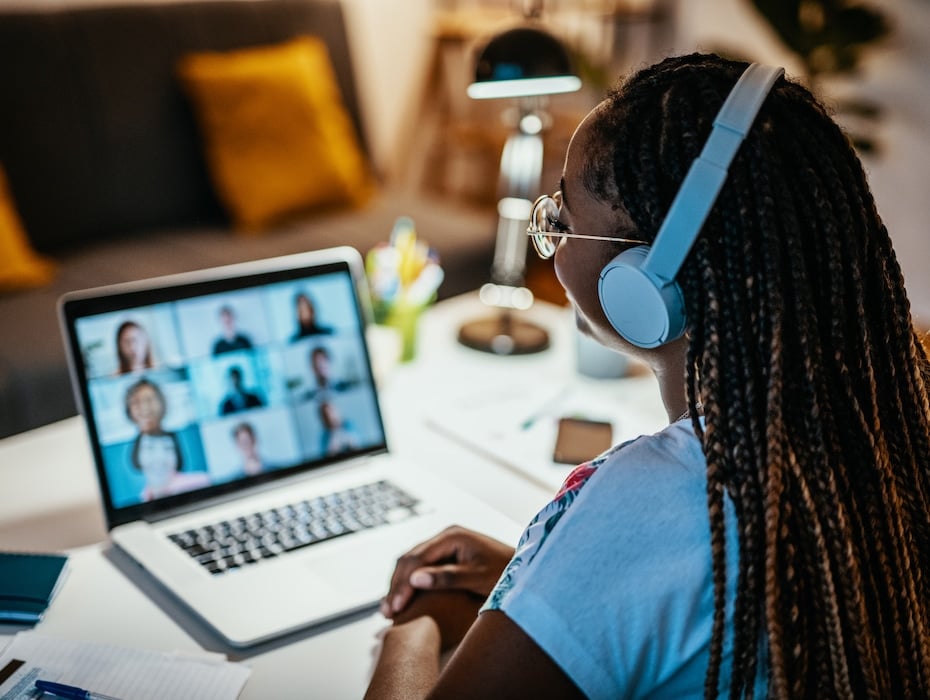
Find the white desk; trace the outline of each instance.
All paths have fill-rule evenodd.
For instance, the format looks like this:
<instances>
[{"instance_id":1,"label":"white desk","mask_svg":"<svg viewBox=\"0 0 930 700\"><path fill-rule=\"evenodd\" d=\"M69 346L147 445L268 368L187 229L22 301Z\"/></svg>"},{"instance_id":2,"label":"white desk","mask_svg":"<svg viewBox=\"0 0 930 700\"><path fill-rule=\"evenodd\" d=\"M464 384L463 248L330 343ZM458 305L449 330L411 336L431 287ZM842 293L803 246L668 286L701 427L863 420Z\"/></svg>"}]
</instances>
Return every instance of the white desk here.
<instances>
[{"instance_id":1,"label":"white desk","mask_svg":"<svg viewBox=\"0 0 930 700\"><path fill-rule=\"evenodd\" d=\"M364 693L377 648L376 633L386 624L376 612L260 646L247 655L226 648L146 579L139 577L118 553L107 546L91 456L81 419L74 418L0 441L0 549L72 549L68 580L37 629L62 637L168 650L215 649L243 659L254 669L241 698L358 698ZM576 381L573 332L568 310L540 303L527 314L550 330L553 347L541 354L519 357L499 357L478 353L456 344L456 328L465 320L486 312L474 296L468 295L437 304L422 319L419 355L415 362L394 368L384 379L382 390L384 416L392 450L428 465L439 475L478 496L519 523L525 523L552 494L542 486L451 441L426 426L425 416L442 409L445 398L512 380L517 376L565 382ZM611 380L598 386L622 388L624 380ZM0 642L16 630L0 626Z\"/></svg>"}]
</instances>

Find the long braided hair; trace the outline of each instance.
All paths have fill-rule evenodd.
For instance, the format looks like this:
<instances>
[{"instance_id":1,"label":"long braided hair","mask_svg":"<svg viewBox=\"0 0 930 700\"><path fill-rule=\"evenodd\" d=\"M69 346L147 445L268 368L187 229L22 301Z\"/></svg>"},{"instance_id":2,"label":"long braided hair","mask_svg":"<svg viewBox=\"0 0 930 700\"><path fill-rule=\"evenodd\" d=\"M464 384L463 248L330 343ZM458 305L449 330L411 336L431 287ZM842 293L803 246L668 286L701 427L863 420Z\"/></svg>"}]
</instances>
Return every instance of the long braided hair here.
<instances>
[{"instance_id":1,"label":"long braided hair","mask_svg":"<svg viewBox=\"0 0 930 700\"><path fill-rule=\"evenodd\" d=\"M687 302L689 342L686 382L693 424L706 456L715 610L705 697L718 696L725 635L732 635L733 651L730 697L752 697L755 676L767 668L769 697L930 698L930 369L912 323L900 269L858 160L845 135L806 88L780 78L730 169L728 180L678 278ZM652 241L688 168L711 131L713 118L746 65L711 55L673 57L637 73L612 91L592 127L591 155L583 180L594 197L623 204L644 239ZM728 542L724 528L724 491L734 504L740 538ZM725 629L726 580L737 576L732 630ZM725 547L739 547L739 572L725 571ZM697 403L703 404L704 426L697 420Z\"/></svg>"}]
</instances>

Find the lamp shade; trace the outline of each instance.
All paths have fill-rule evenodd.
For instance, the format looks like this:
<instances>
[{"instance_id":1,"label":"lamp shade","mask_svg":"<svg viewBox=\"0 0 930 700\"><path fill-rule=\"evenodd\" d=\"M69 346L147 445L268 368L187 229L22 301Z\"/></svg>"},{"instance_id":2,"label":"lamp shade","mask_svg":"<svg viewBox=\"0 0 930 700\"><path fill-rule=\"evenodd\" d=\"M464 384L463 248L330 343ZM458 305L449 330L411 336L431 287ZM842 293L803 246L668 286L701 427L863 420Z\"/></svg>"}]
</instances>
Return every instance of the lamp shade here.
<instances>
[{"instance_id":1,"label":"lamp shade","mask_svg":"<svg viewBox=\"0 0 930 700\"><path fill-rule=\"evenodd\" d=\"M467 94L474 99L522 97L572 92L581 88L581 81L573 72L569 55L560 41L544 30L531 27L519 27L504 32L492 38L479 53L476 63L475 80L467 89Z\"/></svg>"}]
</instances>

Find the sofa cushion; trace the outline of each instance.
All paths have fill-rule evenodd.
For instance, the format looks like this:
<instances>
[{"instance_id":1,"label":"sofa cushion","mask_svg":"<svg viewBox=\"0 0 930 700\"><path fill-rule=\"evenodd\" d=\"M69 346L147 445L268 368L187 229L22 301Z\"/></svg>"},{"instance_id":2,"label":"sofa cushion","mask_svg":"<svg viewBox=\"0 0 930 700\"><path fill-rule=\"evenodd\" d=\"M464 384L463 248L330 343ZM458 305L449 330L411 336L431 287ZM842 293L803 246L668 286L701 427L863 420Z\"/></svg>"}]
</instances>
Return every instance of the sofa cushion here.
<instances>
[{"instance_id":1,"label":"sofa cushion","mask_svg":"<svg viewBox=\"0 0 930 700\"><path fill-rule=\"evenodd\" d=\"M280 219L324 205L361 204L370 196L374 181L339 91L325 44L317 38L308 36L273 45L226 52L204 52L187 55L179 62L179 76L195 108L206 149L207 162L216 190L238 229L261 231Z\"/></svg>"},{"instance_id":2,"label":"sofa cushion","mask_svg":"<svg viewBox=\"0 0 930 700\"><path fill-rule=\"evenodd\" d=\"M6 177L0 166L0 291L5 291L40 286L50 282L54 274L54 266L51 261L37 254L31 247L8 189Z\"/></svg>"}]
</instances>

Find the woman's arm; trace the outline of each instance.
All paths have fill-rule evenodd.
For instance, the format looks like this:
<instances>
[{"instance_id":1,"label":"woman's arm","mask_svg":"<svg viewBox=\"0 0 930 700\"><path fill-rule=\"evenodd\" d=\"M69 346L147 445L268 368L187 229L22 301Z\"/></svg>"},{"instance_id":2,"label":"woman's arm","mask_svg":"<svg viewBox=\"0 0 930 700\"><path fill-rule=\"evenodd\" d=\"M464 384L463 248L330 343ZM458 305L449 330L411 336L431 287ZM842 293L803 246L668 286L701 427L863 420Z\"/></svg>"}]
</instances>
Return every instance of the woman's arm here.
<instances>
[{"instance_id":1,"label":"woman's arm","mask_svg":"<svg viewBox=\"0 0 930 700\"><path fill-rule=\"evenodd\" d=\"M490 593L505 567L514 554L514 548L477 532L456 526L445 529L434 537L414 547L397 561L388 592L382 602L382 614L403 622L403 614L410 601L426 591L468 591L482 596L479 605Z\"/></svg>"},{"instance_id":2,"label":"woman's arm","mask_svg":"<svg viewBox=\"0 0 930 700\"><path fill-rule=\"evenodd\" d=\"M480 615L468 631L447 665L440 675L440 654L443 649L456 641L455 636L464 607L444 605L439 621L426 613L390 628L385 636L383 649L365 700L433 698L437 700L480 697L509 698L584 698L583 694L546 653L501 611L488 611ZM436 597L428 604L440 603L444 594L431 594ZM460 612L449 612L458 607Z\"/></svg>"},{"instance_id":3,"label":"woman's arm","mask_svg":"<svg viewBox=\"0 0 930 700\"><path fill-rule=\"evenodd\" d=\"M445 700L456 698L493 697L497 699L550 698L562 700L584 700L585 696L557 664L515 623L501 611L489 610L480 615L443 671L430 698Z\"/></svg>"},{"instance_id":4,"label":"woman's arm","mask_svg":"<svg viewBox=\"0 0 930 700\"><path fill-rule=\"evenodd\" d=\"M416 547L399 559L381 610L395 622L385 636L381 654L365 700L421 698L494 697L584 698L582 694L556 663L519 627L502 612L488 611L478 616L478 611L514 552L513 548L469 530L453 527ZM452 648L456 651L443 669L441 655Z\"/></svg>"},{"instance_id":5,"label":"woman's arm","mask_svg":"<svg viewBox=\"0 0 930 700\"><path fill-rule=\"evenodd\" d=\"M364 700L383 700L387 699L410 700L427 697L439 677L440 641L441 637L438 625L430 616L421 616L409 622L389 628L384 636L381 654Z\"/></svg>"}]
</instances>

